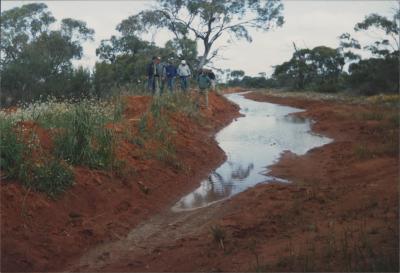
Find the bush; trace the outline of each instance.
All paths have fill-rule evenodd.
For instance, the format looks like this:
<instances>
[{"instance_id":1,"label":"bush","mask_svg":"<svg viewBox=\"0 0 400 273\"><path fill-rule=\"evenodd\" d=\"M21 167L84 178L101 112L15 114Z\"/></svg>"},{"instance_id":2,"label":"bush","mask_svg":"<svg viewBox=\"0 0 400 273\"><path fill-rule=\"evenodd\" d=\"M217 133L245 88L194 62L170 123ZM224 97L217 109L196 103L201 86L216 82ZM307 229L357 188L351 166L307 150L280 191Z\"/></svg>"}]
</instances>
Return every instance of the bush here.
<instances>
[{"instance_id":1,"label":"bush","mask_svg":"<svg viewBox=\"0 0 400 273\"><path fill-rule=\"evenodd\" d=\"M0 120L0 150L1 154L0 159L0 166L2 173L4 172L8 177L13 178L17 178L19 171L19 167L22 163L24 159L24 154L27 150L27 146L22 140L22 133L17 134L10 118L2 117Z\"/></svg>"},{"instance_id":2,"label":"bush","mask_svg":"<svg viewBox=\"0 0 400 273\"><path fill-rule=\"evenodd\" d=\"M94 168L105 168L112 167L115 157L114 153L115 141L114 135L110 129L105 128L104 117L99 113L88 108L85 103L78 103L69 115L67 115L62 128L55 136L55 152L58 157L63 159L74 165L85 165Z\"/></svg>"},{"instance_id":3,"label":"bush","mask_svg":"<svg viewBox=\"0 0 400 273\"><path fill-rule=\"evenodd\" d=\"M106 124L110 122L120 120L124 111L124 105L119 97L110 102L84 99L78 102L68 101L58 102L53 99L48 101L32 103L17 109L13 112L8 113L0 111L0 127L1 131L0 146L1 151L0 166L3 174L6 178L19 180L25 186L46 193L51 196L56 196L73 184L73 173L69 164L78 165L84 165L94 168L106 169L114 166L116 162L115 157L115 146L116 138L112 130L107 128ZM54 139L54 151L43 151L39 138L34 130L24 130L18 123L26 120L32 121L44 128L48 128Z\"/></svg>"},{"instance_id":4,"label":"bush","mask_svg":"<svg viewBox=\"0 0 400 273\"><path fill-rule=\"evenodd\" d=\"M25 186L41 192L44 192L50 196L55 197L72 185L74 179L72 170L67 164L48 155L43 154L39 143L37 143L37 136L32 132L28 138L24 138L23 131L18 129L19 127L14 124L12 119L7 117L1 117L0 122L1 135L0 142L1 157L0 158L0 166L3 174L9 179L17 179Z\"/></svg>"},{"instance_id":5,"label":"bush","mask_svg":"<svg viewBox=\"0 0 400 273\"><path fill-rule=\"evenodd\" d=\"M53 197L57 196L63 192L71 186L72 186L74 180L74 176L71 167L61 161L57 160L51 160L49 159L44 162L32 164L22 165L28 167L28 169L24 170L23 169L24 173L29 175L29 177L25 177L22 181L23 184L28 187L41 192L44 192L50 196Z\"/></svg>"}]
</instances>

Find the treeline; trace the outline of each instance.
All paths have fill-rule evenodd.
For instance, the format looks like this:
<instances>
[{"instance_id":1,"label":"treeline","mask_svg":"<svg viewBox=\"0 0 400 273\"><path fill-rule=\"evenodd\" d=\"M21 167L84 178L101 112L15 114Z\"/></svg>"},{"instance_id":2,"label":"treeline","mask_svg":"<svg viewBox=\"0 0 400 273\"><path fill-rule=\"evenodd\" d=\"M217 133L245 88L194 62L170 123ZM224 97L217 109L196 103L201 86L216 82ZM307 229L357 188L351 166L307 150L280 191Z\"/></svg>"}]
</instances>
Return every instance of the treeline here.
<instances>
[{"instance_id":1,"label":"treeline","mask_svg":"<svg viewBox=\"0 0 400 273\"><path fill-rule=\"evenodd\" d=\"M82 59L84 42L93 40L94 32L85 22L69 18L62 19L57 29L56 20L44 3L32 3L1 12L1 30L0 59L1 87L0 102L1 106L9 106L21 102L28 102L51 96L57 98L103 97L122 90L144 90L146 83L146 66L153 56L159 56L163 59L172 59L176 66L181 59L185 59L192 70L203 65L205 61L204 56L198 56L196 40L189 38L184 28L177 28L176 22L163 21L163 26L171 27L176 36L162 47L139 38L138 29L145 30L148 23L157 24L157 18L143 16L149 13L140 13L141 22L136 15L122 21L116 28L119 34L102 41L95 53L100 59L91 70L74 66L73 61ZM363 46L348 34L343 34L340 38L340 45L337 49L321 46L310 49L295 49L291 59L275 67L273 75L267 79L263 73L256 77L245 76L243 71L228 71L228 85L262 88L269 87L297 90L312 90L324 92L335 92L341 90L355 90L362 94L370 94L385 92L397 92L399 79L399 43L397 39L399 32L399 10L393 20L374 14L367 16L364 21L355 26L356 31L369 31L374 28L379 29L383 32L383 38L371 44ZM215 2L233 17L238 10L228 2ZM215 9L207 2L202 2L204 13ZM372 55L367 59L362 59L356 52L367 51ZM168 6L172 2L180 8L179 1L160 1ZM242 33L243 28L230 28L235 34ZM207 17L208 22L212 25L217 18ZM266 20L263 16L255 18L261 22ZM249 1L259 6L262 1ZM241 10L246 10L246 6L240 6ZM192 11L197 16L196 9ZM218 32L216 38L222 33ZM209 60L216 56L212 55Z\"/></svg>"},{"instance_id":2,"label":"treeline","mask_svg":"<svg viewBox=\"0 0 400 273\"><path fill-rule=\"evenodd\" d=\"M395 93L399 91L399 43L398 39L399 29L400 10L398 10L392 20L376 14L371 14L355 26L355 31L369 31L373 29L380 29L384 37L371 44L363 46L346 32L340 36L340 45L337 49L324 46L318 46L312 49L297 49L294 43L294 52L290 60L274 67L274 71L271 77L267 79L263 73L256 77L245 76L244 72L240 70L230 71L228 85L256 88L282 88L292 90L308 90L322 92L350 91L358 94L371 95L378 93ZM370 58L362 59L358 52L363 51L369 52Z\"/></svg>"},{"instance_id":3,"label":"treeline","mask_svg":"<svg viewBox=\"0 0 400 273\"><path fill-rule=\"evenodd\" d=\"M119 37L114 36L102 41L96 53L100 60L92 70L74 66L72 61L81 59L83 54L82 44L93 39L95 32L85 22L68 18L62 19L58 30L54 27L56 20L44 3L32 3L1 12L1 57L0 61L1 83L1 90L0 101L2 106L9 106L21 102L28 102L45 98L49 96L62 99L67 98L102 97L112 94L114 90L129 89L144 89L146 78L146 66L150 61L152 56L160 56L164 59L172 58L178 63L180 59L185 59L192 68L198 64L196 42L187 38L179 41L175 39L167 42L164 47L159 47L154 44L138 38L123 21L116 27L120 33Z\"/></svg>"}]
</instances>

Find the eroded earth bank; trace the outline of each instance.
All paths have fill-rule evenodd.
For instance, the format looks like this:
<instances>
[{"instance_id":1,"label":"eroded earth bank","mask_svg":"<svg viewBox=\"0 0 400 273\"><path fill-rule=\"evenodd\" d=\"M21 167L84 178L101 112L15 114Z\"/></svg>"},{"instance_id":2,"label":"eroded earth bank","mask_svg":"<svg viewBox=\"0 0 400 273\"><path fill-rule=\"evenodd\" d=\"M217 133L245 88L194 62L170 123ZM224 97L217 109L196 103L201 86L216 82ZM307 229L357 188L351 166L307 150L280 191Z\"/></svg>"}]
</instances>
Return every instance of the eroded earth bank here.
<instances>
[{"instance_id":1,"label":"eroded earth bank","mask_svg":"<svg viewBox=\"0 0 400 273\"><path fill-rule=\"evenodd\" d=\"M219 96L211 94L211 110L203 111L201 120L197 123L182 115L175 115L177 157L183 166L151 159L144 160L131 143L125 143L119 152L136 169L127 180L126 174L119 179L118 174L76 168L76 185L55 202L37 193L28 192L15 183L2 185L2 271L48 270L125 272L130 271L298 271L398 271L398 177L399 173L397 109L374 105L271 96L261 92L253 92L245 95L251 99L306 109L294 115L315 120L312 126L314 132L330 137L335 141L300 156L286 152L277 163L270 167L272 175L291 182L260 184L223 201L201 209L176 213L171 210L172 205L184 195L197 187L199 182L224 160L224 154L215 141L214 134L239 115L238 108ZM146 97L127 98L126 118L133 120L146 110L150 99Z\"/></svg>"}]
</instances>

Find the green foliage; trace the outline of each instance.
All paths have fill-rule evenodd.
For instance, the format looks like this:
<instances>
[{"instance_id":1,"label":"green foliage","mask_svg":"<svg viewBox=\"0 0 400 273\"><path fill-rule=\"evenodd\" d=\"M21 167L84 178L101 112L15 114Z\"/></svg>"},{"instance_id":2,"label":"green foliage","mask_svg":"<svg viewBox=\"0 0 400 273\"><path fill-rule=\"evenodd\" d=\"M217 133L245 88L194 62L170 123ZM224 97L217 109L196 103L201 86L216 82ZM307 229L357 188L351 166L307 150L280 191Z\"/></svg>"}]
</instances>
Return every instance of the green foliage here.
<instances>
[{"instance_id":1,"label":"green foliage","mask_svg":"<svg viewBox=\"0 0 400 273\"><path fill-rule=\"evenodd\" d=\"M329 91L329 89L333 87L335 91L340 75L344 65L344 59L338 50L323 46L319 46L311 50L307 49L302 49L295 52L290 61L286 62L281 65L276 66L273 76L278 82L280 85L298 89L311 88L316 86L321 88L320 91Z\"/></svg>"},{"instance_id":2,"label":"green foliage","mask_svg":"<svg viewBox=\"0 0 400 273\"><path fill-rule=\"evenodd\" d=\"M211 226L211 230L212 236L215 242L219 244L223 250L224 248L224 242L226 237L226 233L225 232L219 225L214 225L216 226Z\"/></svg>"},{"instance_id":3,"label":"green foliage","mask_svg":"<svg viewBox=\"0 0 400 273\"><path fill-rule=\"evenodd\" d=\"M197 67L198 65L198 55L197 44L196 40L193 40L186 37L185 37L181 39L179 39L175 38L167 42L165 45L166 50L172 53L172 54L168 57L177 59L186 60L188 64L192 67Z\"/></svg>"},{"instance_id":4,"label":"green foliage","mask_svg":"<svg viewBox=\"0 0 400 273\"><path fill-rule=\"evenodd\" d=\"M115 137L111 129L105 129L104 118L98 115L99 113L93 111L85 105L86 104L82 102L77 104L69 114L64 116L63 125L62 129L55 135L55 151L57 156L74 165L85 165L94 168L109 168L113 166L115 162Z\"/></svg>"},{"instance_id":5,"label":"green foliage","mask_svg":"<svg viewBox=\"0 0 400 273\"><path fill-rule=\"evenodd\" d=\"M240 79L237 77L233 77L233 79L228 81L228 86L238 86L246 88L273 88L277 87L277 85L276 80L272 79L273 78L268 78L261 76L252 77L250 76L244 76L244 77Z\"/></svg>"},{"instance_id":6,"label":"green foliage","mask_svg":"<svg viewBox=\"0 0 400 273\"><path fill-rule=\"evenodd\" d=\"M1 64L4 65L13 60L17 59L27 44L29 43L43 33L48 31L50 25L56 21L52 14L47 10L47 6L42 3L32 3L1 12L1 43L0 47L1 51Z\"/></svg>"},{"instance_id":7,"label":"green foliage","mask_svg":"<svg viewBox=\"0 0 400 273\"><path fill-rule=\"evenodd\" d=\"M231 71L230 74L233 79L240 79L245 76L245 72L242 70L233 70L235 71Z\"/></svg>"},{"instance_id":8,"label":"green foliage","mask_svg":"<svg viewBox=\"0 0 400 273\"><path fill-rule=\"evenodd\" d=\"M81 59L83 50L80 43L93 39L94 31L86 26L85 22L68 18L61 21L61 26L59 30L50 30L51 25L56 21L44 4L28 4L5 11L1 14L1 70L2 77L1 86L1 104L6 105L15 104L19 101L31 101L47 95L59 97L65 96L74 97L88 94L90 87L90 73L82 69L73 70L71 59Z\"/></svg>"},{"instance_id":9,"label":"green foliage","mask_svg":"<svg viewBox=\"0 0 400 273\"><path fill-rule=\"evenodd\" d=\"M171 47L168 42L166 48L160 48L151 43L144 41L133 35L134 36L123 36L119 38L113 36L108 40L103 40L99 48L97 48L96 53L102 61L95 64L93 81L95 94L100 97L106 97L111 95L111 90L116 89L126 89L133 86L138 89L142 90L147 88L147 66L153 56L161 56L163 61L169 58L173 58L177 65L179 59L176 53L176 49Z\"/></svg>"},{"instance_id":10,"label":"green foliage","mask_svg":"<svg viewBox=\"0 0 400 273\"><path fill-rule=\"evenodd\" d=\"M0 123L1 135L0 144L1 156L0 165L4 178L19 180L22 184L32 189L44 192L51 196L56 196L73 184L73 172L69 164L88 166L94 168L108 169L117 167L118 163L115 157L116 137L112 130L107 128L108 123L121 120L124 110L124 102L118 97L111 101L81 100L77 102L71 101L58 102L54 100L29 104L10 113L0 112ZM52 133L55 148L51 151L44 151L39 139L34 130L24 130L20 122L26 120L33 121Z\"/></svg>"},{"instance_id":11,"label":"green foliage","mask_svg":"<svg viewBox=\"0 0 400 273\"><path fill-rule=\"evenodd\" d=\"M136 15L131 16L124 20L117 26L117 30L121 32L123 36L131 36L150 31L152 29L158 29L163 28L173 33L179 45L180 50L183 52L191 51L186 48L192 45L183 43L189 38L194 40L201 39L204 46L203 53L199 60L198 68L202 67L218 54L218 50L212 51L213 43L225 33L229 33L233 37L237 39L244 39L250 42L252 39L249 31L251 28L266 31L275 26L281 26L283 23L283 17L281 14L283 7L282 3L277 0L269 0L265 1L257 0L236 1L204 0L195 1L185 0L158 0L158 8L143 11ZM195 28L193 22L198 22Z\"/></svg>"},{"instance_id":12,"label":"green foliage","mask_svg":"<svg viewBox=\"0 0 400 273\"><path fill-rule=\"evenodd\" d=\"M55 158L49 157L43 154L41 150L40 143L37 143L37 137L33 132L28 138L24 139L22 129L17 125L9 117L2 117L0 120L1 135L0 140L0 148L1 152L0 163L1 170L3 174L3 178L13 179L17 179L25 186L41 192L44 192L50 196L54 197L60 194L72 185L74 178L72 170L66 163ZM31 156L35 154L34 158Z\"/></svg>"},{"instance_id":13,"label":"green foliage","mask_svg":"<svg viewBox=\"0 0 400 273\"><path fill-rule=\"evenodd\" d=\"M171 113L176 112L182 113L194 119L198 118L198 110L194 101L190 97L185 94L180 93L178 94L165 94L159 97L154 97L151 105L149 111L144 114L140 119L138 125L138 133L140 134L131 141L140 147L143 147L144 141L154 141L157 143L157 147L155 151L147 150L148 156L153 157L160 161L164 162L178 169L183 167L176 157L176 150L174 142L174 137L176 132L171 124L170 119Z\"/></svg>"},{"instance_id":14,"label":"green foliage","mask_svg":"<svg viewBox=\"0 0 400 273\"><path fill-rule=\"evenodd\" d=\"M35 190L45 193L52 197L55 197L59 195L71 186L72 186L74 179L73 171L67 164L61 161L57 160L49 159L42 163L38 163L30 165L28 172L29 176L24 176L22 181L24 185ZM25 167L25 165L21 165Z\"/></svg>"},{"instance_id":15,"label":"green foliage","mask_svg":"<svg viewBox=\"0 0 400 273\"><path fill-rule=\"evenodd\" d=\"M151 108L152 109L157 112L162 111L163 108L166 111L183 113L190 117L196 117L199 113L196 103L191 97L185 94L178 93L168 94L168 93L156 98L153 101Z\"/></svg>"},{"instance_id":16,"label":"green foliage","mask_svg":"<svg viewBox=\"0 0 400 273\"><path fill-rule=\"evenodd\" d=\"M15 128L11 119L7 118L0 118L0 149L1 153L0 162L0 168L8 177L13 178L18 177L19 171L19 166L23 163L24 159L24 154L27 150L27 145L23 142L22 137L21 130L17 133Z\"/></svg>"},{"instance_id":17,"label":"green foliage","mask_svg":"<svg viewBox=\"0 0 400 273\"><path fill-rule=\"evenodd\" d=\"M350 75L349 80L349 85L354 89L365 95L371 95L379 93L396 93L399 89L399 66L398 51L383 58L371 58L366 60L362 60L357 63L351 64L349 68Z\"/></svg>"},{"instance_id":18,"label":"green foliage","mask_svg":"<svg viewBox=\"0 0 400 273\"><path fill-rule=\"evenodd\" d=\"M373 28L380 30L383 35L380 39L369 45L362 47L360 43L348 33L340 35L340 45L337 49L324 46L319 46L312 49L296 49L289 61L276 66L272 78L245 76L239 71L228 71L228 85L258 88L286 88L291 90L314 91L328 93L343 90L352 90L353 94L372 95L399 92L399 65L398 20L400 16L400 8L395 13L393 20L376 14L369 15L355 27L355 31L368 31ZM374 54L374 58L364 59L353 50L367 50ZM348 72L343 69L349 63Z\"/></svg>"}]
</instances>

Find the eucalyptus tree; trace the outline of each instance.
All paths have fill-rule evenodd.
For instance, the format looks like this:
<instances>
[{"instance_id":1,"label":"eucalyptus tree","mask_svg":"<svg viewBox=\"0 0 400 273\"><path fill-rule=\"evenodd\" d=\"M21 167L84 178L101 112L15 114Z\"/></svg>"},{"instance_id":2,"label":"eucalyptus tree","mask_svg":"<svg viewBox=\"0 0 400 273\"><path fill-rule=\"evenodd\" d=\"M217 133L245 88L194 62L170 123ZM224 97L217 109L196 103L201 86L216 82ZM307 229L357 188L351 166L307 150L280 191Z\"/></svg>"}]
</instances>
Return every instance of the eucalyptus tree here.
<instances>
[{"instance_id":1,"label":"eucalyptus tree","mask_svg":"<svg viewBox=\"0 0 400 273\"><path fill-rule=\"evenodd\" d=\"M145 10L122 21L116 28L124 35L135 35L145 33L155 29L166 29L173 34L181 50L186 46L181 42L187 39L200 40L203 46L203 51L199 61L198 68L202 67L218 55L218 48L214 48L215 42L225 34L228 34L231 40L236 39L243 39L251 43L252 39L250 32L251 29L267 31L274 27L279 27L284 23L284 19L282 15L283 5L280 0L233 0L229 1L223 0L158 0L157 5L148 10Z\"/></svg>"},{"instance_id":2,"label":"eucalyptus tree","mask_svg":"<svg viewBox=\"0 0 400 273\"><path fill-rule=\"evenodd\" d=\"M25 5L1 12L1 41L0 45L1 57L1 63L3 64L17 59L27 44L37 39L40 35L49 31L49 26L56 21L55 19L47 9L46 5L42 3L34 3Z\"/></svg>"},{"instance_id":3,"label":"eucalyptus tree","mask_svg":"<svg viewBox=\"0 0 400 273\"><path fill-rule=\"evenodd\" d=\"M398 92L399 88L399 65L400 57L399 53L400 45L399 41L400 27L400 7L395 9L392 17L384 16L374 13L368 15L360 22L355 25L354 30L359 33L364 33L376 40L363 46L355 39L351 37L349 33L345 33L340 36L340 48L344 54L346 61L350 63L349 70L348 82L351 88L368 95L380 92ZM358 51L365 50L371 53L373 57L366 59L361 59L360 55L354 54L354 50Z\"/></svg>"},{"instance_id":4,"label":"eucalyptus tree","mask_svg":"<svg viewBox=\"0 0 400 273\"><path fill-rule=\"evenodd\" d=\"M298 89L311 88L323 91L335 91L338 80L344 65L344 58L340 51L336 49L324 46L318 46L312 49L301 49L294 52L292 58L288 61L276 66L274 71L273 76L281 85ZM297 61L301 58L301 62Z\"/></svg>"},{"instance_id":5,"label":"eucalyptus tree","mask_svg":"<svg viewBox=\"0 0 400 273\"><path fill-rule=\"evenodd\" d=\"M371 43L362 47L358 40L352 38L349 33L345 33L340 36L340 48L344 50L347 49L348 56L351 60L362 59L359 55L353 54L352 56L351 50L359 50L363 49L370 52L377 57L384 57L394 52L398 52L400 48L399 38L400 30L400 7L394 11L392 18L373 13L366 16L363 21L357 23L354 27L354 32L364 32L376 40Z\"/></svg>"},{"instance_id":6,"label":"eucalyptus tree","mask_svg":"<svg viewBox=\"0 0 400 273\"><path fill-rule=\"evenodd\" d=\"M386 17L375 13L369 15L365 17L363 21L356 24L354 30L358 32L361 31L367 31L371 32L375 30L379 31L381 34L379 38L372 44L365 47L367 49L377 56L384 56L390 53L390 52L399 51L400 47L399 41L400 25L400 6L395 12L391 18Z\"/></svg>"},{"instance_id":7,"label":"eucalyptus tree","mask_svg":"<svg viewBox=\"0 0 400 273\"><path fill-rule=\"evenodd\" d=\"M1 69L2 79L1 84L2 92L1 97L3 103L5 99L13 101L20 99L28 100L36 98L42 95L53 95L57 96L66 95L71 92L79 95L80 90L75 88L79 85L75 75L81 78L84 73L88 78L90 73L79 71L75 73L71 61L75 59L81 59L83 53L82 42L93 39L94 30L87 27L85 22L68 18L61 20L59 29L52 28L52 24L57 22L45 4L39 3L34 3L6 10L1 13ZM85 79L83 86L87 86L87 79ZM70 87L73 82L74 88Z\"/></svg>"},{"instance_id":8,"label":"eucalyptus tree","mask_svg":"<svg viewBox=\"0 0 400 273\"><path fill-rule=\"evenodd\" d=\"M245 72L242 70L234 70L230 72L231 77L236 80L236 79L238 80L244 77L245 76Z\"/></svg>"}]
</instances>

